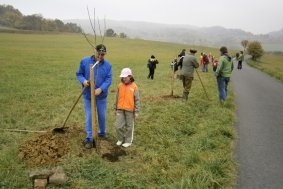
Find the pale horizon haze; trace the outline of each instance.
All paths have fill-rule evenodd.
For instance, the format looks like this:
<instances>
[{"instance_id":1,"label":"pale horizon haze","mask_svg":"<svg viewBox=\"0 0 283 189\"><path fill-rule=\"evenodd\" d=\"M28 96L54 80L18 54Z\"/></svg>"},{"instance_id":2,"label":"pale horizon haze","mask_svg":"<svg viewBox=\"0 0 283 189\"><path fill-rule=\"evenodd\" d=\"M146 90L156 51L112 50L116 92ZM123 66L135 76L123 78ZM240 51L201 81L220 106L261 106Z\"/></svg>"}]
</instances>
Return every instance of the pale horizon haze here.
<instances>
[{"instance_id":1,"label":"pale horizon haze","mask_svg":"<svg viewBox=\"0 0 283 189\"><path fill-rule=\"evenodd\" d=\"M0 0L0 5L11 5L25 15L39 14L46 19L58 19L62 20L79 19L88 19L87 6L93 19L94 8L96 17L121 21L140 21L165 24L176 24L189 25L201 27L220 26L230 29L239 29L256 34L264 34L283 29L283 0L239 0L235 1L231 0L203 0L199 1L185 0L101 0L99 1L93 0L9 0Z\"/></svg>"}]
</instances>

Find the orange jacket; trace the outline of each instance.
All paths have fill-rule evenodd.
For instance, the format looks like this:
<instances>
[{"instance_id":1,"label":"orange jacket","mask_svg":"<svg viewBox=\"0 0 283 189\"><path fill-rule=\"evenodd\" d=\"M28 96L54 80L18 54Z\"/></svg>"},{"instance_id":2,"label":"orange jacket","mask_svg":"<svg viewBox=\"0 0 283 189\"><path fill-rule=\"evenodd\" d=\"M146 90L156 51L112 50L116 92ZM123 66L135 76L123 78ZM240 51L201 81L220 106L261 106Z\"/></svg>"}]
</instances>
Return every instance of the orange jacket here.
<instances>
[{"instance_id":1,"label":"orange jacket","mask_svg":"<svg viewBox=\"0 0 283 189\"><path fill-rule=\"evenodd\" d=\"M116 109L120 109L137 112L139 111L139 97L138 88L137 86L134 82L126 85L124 83L120 83L118 86L117 96L116 101Z\"/></svg>"}]
</instances>

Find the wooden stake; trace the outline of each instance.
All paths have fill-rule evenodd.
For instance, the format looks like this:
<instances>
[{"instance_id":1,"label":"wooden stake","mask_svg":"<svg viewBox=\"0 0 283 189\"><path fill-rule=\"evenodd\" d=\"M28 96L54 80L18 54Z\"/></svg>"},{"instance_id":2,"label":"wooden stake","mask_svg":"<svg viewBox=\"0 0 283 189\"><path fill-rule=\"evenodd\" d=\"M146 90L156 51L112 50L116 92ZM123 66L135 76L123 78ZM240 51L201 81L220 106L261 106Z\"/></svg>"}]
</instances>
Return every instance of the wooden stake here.
<instances>
[{"instance_id":1,"label":"wooden stake","mask_svg":"<svg viewBox=\"0 0 283 189\"><path fill-rule=\"evenodd\" d=\"M92 127L93 139L95 142L96 150L99 154L100 151L100 148L98 136L98 129L96 109L95 91L95 82L94 77L93 64L90 64L90 78L91 96L91 102L92 120Z\"/></svg>"},{"instance_id":2,"label":"wooden stake","mask_svg":"<svg viewBox=\"0 0 283 189\"><path fill-rule=\"evenodd\" d=\"M171 86L171 96L173 96L174 92L174 81L175 77L174 79L175 73L174 75L175 64L173 63L172 69L172 73Z\"/></svg>"}]
</instances>

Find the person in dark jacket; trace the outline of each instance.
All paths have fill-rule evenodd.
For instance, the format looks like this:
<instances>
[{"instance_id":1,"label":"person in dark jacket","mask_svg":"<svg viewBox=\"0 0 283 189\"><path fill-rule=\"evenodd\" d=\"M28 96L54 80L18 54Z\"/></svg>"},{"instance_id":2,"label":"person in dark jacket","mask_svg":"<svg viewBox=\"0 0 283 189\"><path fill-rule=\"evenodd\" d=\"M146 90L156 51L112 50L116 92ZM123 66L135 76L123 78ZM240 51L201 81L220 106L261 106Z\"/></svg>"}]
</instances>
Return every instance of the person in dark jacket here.
<instances>
[{"instance_id":1,"label":"person in dark jacket","mask_svg":"<svg viewBox=\"0 0 283 189\"><path fill-rule=\"evenodd\" d=\"M147 66L149 70L149 73L147 78L150 79L152 79L153 81L154 77L154 72L156 68L156 64L157 64L159 63L157 59L156 60L154 55L151 55L150 59L148 61Z\"/></svg>"},{"instance_id":2,"label":"person in dark jacket","mask_svg":"<svg viewBox=\"0 0 283 189\"><path fill-rule=\"evenodd\" d=\"M86 124L85 126L86 132L86 137L84 141L85 147L89 149L93 147L92 123L91 102L91 91L89 86L90 72L90 64L97 64L93 69L94 73L96 104L97 111L98 117L99 131L98 135L101 137L106 137L106 114L108 90L112 82L112 65L108 61L104 59L106 52L106 47L102 44L96 46L96 50L95 55L85 57L81 60L80 65L77 72L76 71L76 76L79 81L82 85L82 86L86 88L83 94L84 100L84 104Z\"/></svg>"},{"instance_id":3,"label":"person in dark jacket","mask_svg":"<svg viewBox=\"0 0 283 189\"><path fill-rule=\"evenodd\" d=\"M178 58L179 58L178 67L180 67L181 70L183 65L183 61L186 51L186 49L181 49L183 50L179 53Z\"/></svg>"},{"instance_id":4,"label":"person in dark jacket","mask_svg":"<svg viewBox=\"0 0 283 189\"><path fill-rule=\"evenodd\" d=\"M236 55L238 63L237 68L237 69L241 70L242 68L242 63L244 59L243 51L240 51L240 55L238 52L237 55L238 53L238 58Z\"/></svg>"}]
</instances>

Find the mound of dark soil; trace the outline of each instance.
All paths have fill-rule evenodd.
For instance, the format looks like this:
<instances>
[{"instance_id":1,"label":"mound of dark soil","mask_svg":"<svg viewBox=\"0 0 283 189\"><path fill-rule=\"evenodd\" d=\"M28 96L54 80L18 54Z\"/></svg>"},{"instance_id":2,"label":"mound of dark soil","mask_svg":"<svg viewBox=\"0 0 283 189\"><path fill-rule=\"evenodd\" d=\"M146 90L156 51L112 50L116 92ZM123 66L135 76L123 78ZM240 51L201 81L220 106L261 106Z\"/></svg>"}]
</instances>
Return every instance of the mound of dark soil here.
<instances>
[{"instance_id":1,"label":"mound of dark soil","mask_svg":"<svg viewBox=\"0 0 283 189\"><path fill-rule=\"evenodd\" d=\"M83 145L81 136L83 136L85 131L82 129L78 129L78 125L74 127L69 127L65 133L59 133L53 134L52 132L48 132L43 134L35 135L31 137L22 143L19 147L19 157L26 162L31 165L38 165L55 164L61 161L64 155L71 153L78 154L79 157L83 157L85 153L86 155L96 150L95 148L91 149L85 149ZM125 150L121 147L117 147L115 143L116 140L112 137L109 137L106 139L99 140L100 148L100 154L102 158L108 161L113 162L119 161L119 157L127 155ZM71 150L71 141L77 141L78 146Z\"/></svg>"},{"instance_id":2,"label":"mound of dark soil","mask_svg":"<svg viewBox=\"0 0 283 189\"><path fill-rule=\"evenodd\" d=\"M59 134L45 133L26 141L20 145L19 150L19 157L24 160L31 164L36 164L34 165L43 164L57 163L64 155L68 153L70 149L69 144L68 137L67 137L63 134Z\"/></svg>"}]
</instances>

